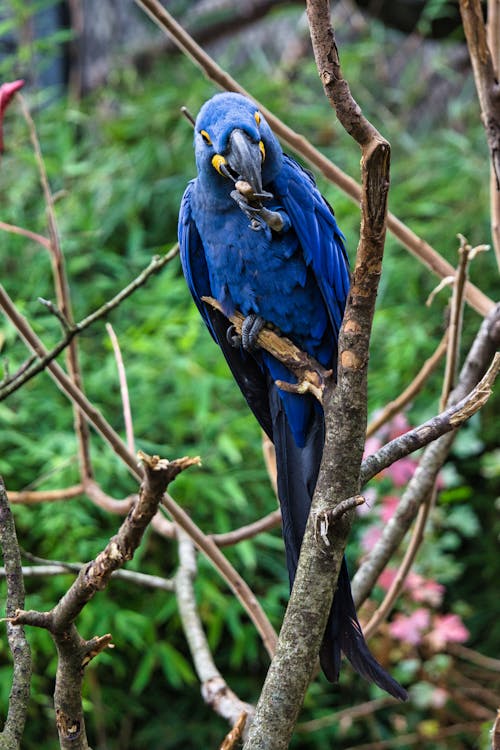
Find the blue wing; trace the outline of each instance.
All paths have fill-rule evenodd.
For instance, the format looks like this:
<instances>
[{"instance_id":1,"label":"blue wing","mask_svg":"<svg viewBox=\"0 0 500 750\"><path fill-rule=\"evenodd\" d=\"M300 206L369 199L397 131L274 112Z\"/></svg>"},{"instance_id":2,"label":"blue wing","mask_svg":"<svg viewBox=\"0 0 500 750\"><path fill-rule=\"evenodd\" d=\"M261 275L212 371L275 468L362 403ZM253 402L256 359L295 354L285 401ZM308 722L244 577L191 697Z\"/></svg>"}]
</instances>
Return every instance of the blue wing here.
<instances>
[{"instance_id":1,"label":"blue wing","mask_svg":"<svg viewBox=\"0 0 500 750\"><path fill-rule=\"evenodd\" d=\"M216 338L206 307L200 298L204 296L211 296L211 288L204 250L199 234L192 216L191 203L191 198L194 187L195 179L188 183L181 202L178 224L178 233L181 263L186 281L189 289L201 315L214 338Z\"/></svg>"},{"instance_id":2,"label":"blue wing","mask_svg":"<svg viewBox=\"0 0 500 750\"><path fill-rule=\"evenodd\" d=\"M203 245L192 215L191 202L194 180L188 184L182 199L179 216L178 231L181 263L188 287L199 310L211 334L222 350L234 377L254 414L265 432L272 440L273 430L269 402L269 388L271 384L268 376L257 364L256 360L242 349L231 346L226 337L228 322L226 317L202 301L202 296L213 296Z\"/></svg>"},{"instance_id":3,"label":"blue wing","mask_svg":"<svg viewBox=\"0 0 500 750\"><path fill-rule=\"evenodd\" d=\"M341 324L350 283L349 265L342 234L338 227L332 210L319 191L311 174L305 170L289 156L285 155L283 167L275 182L276 191L296 233L303 251L305 261L312 269L327 309L336 343Z\"/></svg>"}]
</instances>

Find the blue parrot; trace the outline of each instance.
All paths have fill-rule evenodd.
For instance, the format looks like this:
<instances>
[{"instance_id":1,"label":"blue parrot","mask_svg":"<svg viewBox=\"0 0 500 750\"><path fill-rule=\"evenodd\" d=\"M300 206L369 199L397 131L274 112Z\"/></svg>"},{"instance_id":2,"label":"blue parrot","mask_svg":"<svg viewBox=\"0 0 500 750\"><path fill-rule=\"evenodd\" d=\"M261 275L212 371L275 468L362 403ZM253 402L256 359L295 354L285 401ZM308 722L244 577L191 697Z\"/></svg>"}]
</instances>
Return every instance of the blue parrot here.
<instances>
[{"instance_id":1,"label":"blue parrot","mask_svg":"<svg viewBox=\"0 0 500 750\"><path fill-rule=\"evenodd\" d=\"M350 276L344 242L332 210L318 190L311 174L286 154L255 104L244 96L233 93L217 94L203 105L195 122L194 143L198 176L188 184L181 203L178 230L182 266L188 287L207 327L223 353L236 380L257 420L276 447L278 489L289 578L293 585L301 544L322 457L324 441L324 415L321 407L311 394L301 395L278 389L275 380L297 382L287 368L255 343L263 323L282 333L326 368L336 369L337 341L349 288ZM321 666L329 681L337 682L342 651L357 672L402 701L408 694L378 663L366 645L355 611L346 563L344 558L320 654ZM227 317L238 309L245 317L241 336L237 336ZM205 296L215 297L221 305L224 315L201 300Z\"/></svg>"}]
</instances>

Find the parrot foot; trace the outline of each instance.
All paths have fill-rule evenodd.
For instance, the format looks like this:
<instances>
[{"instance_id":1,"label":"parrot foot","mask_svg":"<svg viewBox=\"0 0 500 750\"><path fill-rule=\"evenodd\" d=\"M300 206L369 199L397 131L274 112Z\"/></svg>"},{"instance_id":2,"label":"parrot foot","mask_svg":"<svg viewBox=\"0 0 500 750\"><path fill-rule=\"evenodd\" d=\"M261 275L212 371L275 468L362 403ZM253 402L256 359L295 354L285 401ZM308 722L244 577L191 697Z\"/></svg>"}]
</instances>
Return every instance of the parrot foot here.
<instances>
[{"instance_id":1,"label":"parrot foot","mask_svg":"<svg viewBox=\"0 0 500 750\"><path fill-rule=\"evenodd\" d=\"M242 347L249 352L257 347L257 339L265 323L264 319L260 316L256 314L250 314L242 321L241 332L240 336L236 331L236 327L232 324L227 330L226 337L231 346L237 348Z\"/></svg>"},{"instance_id":2,"label":"parrot foot","mask_svg":"<svg viewBox=\"0 0 500 750\"><path fill-rule=\"evenodd\" d=\"M255 231L259 231L267 226L272 230L276 232L286 231L291 225L287 215L282 211L269 210L261 205L251 205L250 198L243 194L238 190L233 190L230 194L241 210L250 221L250 228Z\"/></svg>"}]
</instances>

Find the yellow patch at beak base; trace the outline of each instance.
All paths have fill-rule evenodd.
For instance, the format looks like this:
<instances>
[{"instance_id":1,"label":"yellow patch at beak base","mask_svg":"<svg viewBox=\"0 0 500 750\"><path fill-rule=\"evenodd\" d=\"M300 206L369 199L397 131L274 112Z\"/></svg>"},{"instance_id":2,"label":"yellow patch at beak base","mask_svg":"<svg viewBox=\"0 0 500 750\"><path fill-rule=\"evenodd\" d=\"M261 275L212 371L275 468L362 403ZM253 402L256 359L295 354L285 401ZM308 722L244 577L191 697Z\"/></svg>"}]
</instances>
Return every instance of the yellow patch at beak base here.
<instances>
[{"instance_id":1,"label":"yellow patch at beak base","mask_svg":"<svg viewBox=\"0 0 500 750\"><path fill-rule=\"evenodd\" d=\"M219 154L215 154L212 159L212 164L216 171L223 176L225 176L221 170L221 168L220 170L221 165L227 164L227 161L225 157Z\"/></svg>"}]
</instances>

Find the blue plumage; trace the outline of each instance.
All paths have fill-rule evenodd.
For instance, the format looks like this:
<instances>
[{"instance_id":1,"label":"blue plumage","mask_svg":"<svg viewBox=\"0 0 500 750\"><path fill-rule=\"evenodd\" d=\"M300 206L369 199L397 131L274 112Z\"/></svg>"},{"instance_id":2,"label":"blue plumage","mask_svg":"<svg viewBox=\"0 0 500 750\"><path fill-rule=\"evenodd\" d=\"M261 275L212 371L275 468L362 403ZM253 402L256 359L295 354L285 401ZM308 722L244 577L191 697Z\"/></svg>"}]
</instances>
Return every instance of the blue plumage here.
<instances>
[{"instance_id":1,"label":"blue plumage","mask_svg":"<svg viewBox=\"0 0 500 750\"><path fill-rule=\"evenodd\" d=\"M213 296L221 303L226 316L239 309L245 316L257 316L274 326L327 368L336 368L337 342L349 286L348 262L342 236L331 209L317 189L312 175L283 153L276 138L254 104L240 94L218 94L202 106L195 125L195 149L198 177L189 183L183 198L179 218L179 237L182 265L191 294L214 339L220 346L239 385L257 419L275 444L278 470L278 489L283 518L283 532L291 584L295 575L300 547L321 460L324 438L323 411L310 395L298 395L278 390L275 379L294 381L294 377L266 351L232 343L227 337L228 319L202 302L202 296ZM400 699L406 692L386 673L369 652L357 622L347 571L344 563L320 657L324 671L331 680L337 680L341 648L358 671ZM252 189L247 195L241 186L243 181Z\"/></svg>"}]
</instances>

